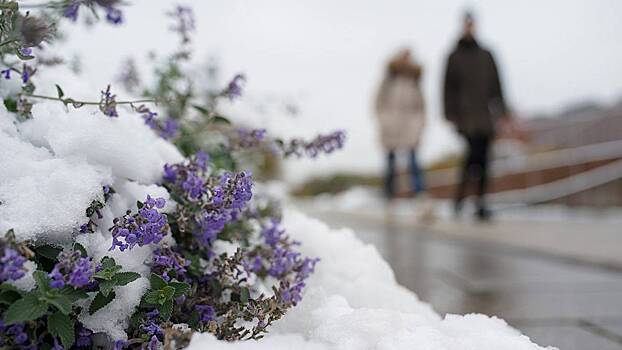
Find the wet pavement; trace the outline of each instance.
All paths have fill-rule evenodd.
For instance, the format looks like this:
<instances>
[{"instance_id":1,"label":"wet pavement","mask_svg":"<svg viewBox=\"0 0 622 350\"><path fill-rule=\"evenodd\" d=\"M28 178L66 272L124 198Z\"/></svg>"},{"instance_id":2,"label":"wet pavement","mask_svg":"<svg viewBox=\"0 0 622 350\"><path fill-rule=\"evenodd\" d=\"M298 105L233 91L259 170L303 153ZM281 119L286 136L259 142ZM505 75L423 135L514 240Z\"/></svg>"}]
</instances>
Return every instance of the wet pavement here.
<instances>
[{"instance_id":1,"label":"wet pavement","mask_svg":"<svg viewBox=\"0 0 622 350\"><path fill-rule=\"evenodd\" d=\"M416 292L421 299L432 304L440 314L450 313L463 314L474 312L499 316L541 345L557 347L562 350L609 349L622 350L622 267L595 264L591 262L565 258L539 250L524 249L494 241L442 235L420 226L412 227L397 224L390 217L380 221L363 220L329 211L311 212L310 215L320 218L333 227L352 227L361 240L375 245L394 270L398 282ZM473 223L465 222L464 226L474 230ZM618 243L622 243L622 234Z\"/></svg>"}]
</instances>

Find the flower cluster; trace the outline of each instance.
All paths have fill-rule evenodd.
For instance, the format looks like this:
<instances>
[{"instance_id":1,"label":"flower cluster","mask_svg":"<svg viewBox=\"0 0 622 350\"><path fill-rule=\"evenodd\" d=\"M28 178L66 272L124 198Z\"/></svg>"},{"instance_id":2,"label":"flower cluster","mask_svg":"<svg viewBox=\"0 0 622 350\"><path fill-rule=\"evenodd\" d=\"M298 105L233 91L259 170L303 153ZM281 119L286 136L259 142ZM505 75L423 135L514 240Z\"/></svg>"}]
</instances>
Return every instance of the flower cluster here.
<instances>
[{"instance_id":1,"label":"flower cluster","mask_svg":"<svg viewBox=\"0 0 622 350\"><path fill-rule=\"evenodd\" d=\"M0 73L4 78L5 79L11 79L11 72L14 72L19 73L23 83L25 84L29 82L31 77L36 73L36 68L34 68L27 64L23 64L22 70L20 71L17 69L11 67L4 70L1 70Z\"/></svg>"},{"instance_id":2,"label":"flower cluster","mask_svg":"<svg viewBox=\"0 0 622 350\"><path fill-rule=\"evenodd\" d=\"M278 219L272 218L269 223L262 228L261 235L263 237L265 244L249 254L244 266L247 271L253 272L261 276L268 275L280 280L282 282L279 287L283 302L295 305L302 299L301 292L305 285L305 281L313 271L319 259L303 258L300 253L293 250L293 247L300 243L292 241L287 236Z\"/></svg>"},{"instance_id":3,"label":"flower cluster","mask_svg":"<svg viewBox=\"0 0 622 350\"><path fill-rule=\"evenodd\" d=\"M195 30L195 23L194 14L191 8L184 6L177 6L169 15L174 18L176 22L174 26L172 26L172 30L178 33L182 40L182 44L188 44L190 41L190 33Z\"/></svg>"},{"instance_id":4,"label":"flower cluster","mask_svg":"<svg viewBox=\"0 0 622 350\"><path fill-rule=\"evenodd\" d=\"M109 23L117 25L123 23L122 13L116 6L120 4L120 0L69 0L64 4L62 12L63 16L75 22L77 20L80 7L83 5L90 8L94 11L96 6L106 10L106 19Z\"/></svg>"},{"instance_id":5,"label":"flower cluster","mask_svg":"<svg viewBox=\"0 0 622 350\"><path fill-rule=\"evenodd\" d=\"M285 157L293 155L300 157L304 155L314 158L322 153L329 154L338 149L341 149L344 145L346 136L344 130L339 130L326 135L320 134L310 141L306 141L302 139L293 139L288 142L277 141L277 145L281 148Z\"/></svg>"},{"instance_id":6,"label":"flower cluster","mask_svg":"<svg viewBox=\"0 0 622 350\"><path fill-rule=\"evenodd\" d=\"M24 323L19 323L7 326L0 319L0 346L6 346L10 344L16 348L27 349L36 349L35 344L32 344L26 331Z\"/></svg>"},{"instance_id":7,"label":"flower cluster","mask_svg":"<svg viewBox=\"0 0 622 350\"><path fill-rule=\"evenodd\" d=\"M93 282L93 277L96 271L97 266L90 258L82 257L79 252L75 251L70 253L61 253L61 257L59 261L48 275L52 279L50 286L54 288L61 288L68 285L78 288L82 288Z\"/></svg>"},{"instance_id":8,"label":"flower cluster","mask_svg":"<svg viewBox=\"0 0 622 350\"><path fill-rule=\"evenodd\" d=\"M157 113L153 112L147 107L144 105L139 105L141 106L132 108L138 113L140 113L145 122L145 124L158 133L158 135L164 139L172 139L178 134L179 128L178 122L174 119L170 118L163 120L159 119Z\"/></svg>"},{"instance_id":9,"label":"flower cluster","mask_svg":"<svg viewBox=\"0 0 622 350\"><path fill-rule=\"evenodd\" d=\"M237 134L236 145L243 148L250 148L257 147L265 139L266 133L266 129L261 128L257 129L237 128Z\"/></svg>"},{"instance_id":10,"label":"flower cluster","mask_svg":"<svg viewBox=\"0 0 622 350\"><path fill-rule=\"evenodd\" d=\"M151 263L151 271L159 275L167 282L174 278L181 281L187 280L187 269L191 262L181 254L170 247L166 246L162 246L154 250L153 255L153 259Z\"/></svg>"},{"instance_id":11,"label":"flower cluster","mask_svg":"<svg viewBox=\"0 0 622 350\"><path fill-rule=\"evenodd\" d=\"M219 94L232 100L238 98L242 95L242 91L244 84L246 81L246 77L242 74L236 74L233 78L228 84L226 88Z\"/></svg>"},{"instance_id":12,"label":"flower cluster","mask_svg":"<svg viewBox=\"0 0 622 350\"><path fill-rule=\"evenodd\" d=\"M191 232L197 237L203 245L208 246L215 240L217 236L224 228L226 224L235 220L245 205L252 197L252 189L253 183L251 174L247 172L241 172L235 173L225 172L218 176L208 176L207 169L208 156L204 153L200 152L183 163L164 166L164 184L172 191L189 203L193 203L200 210L187 214L194 219L181 223L182 228Z\"/></svg>"},{"instance_id":13,"label":"flower cluster","mask_svg":"<svg viewBox=\"0 0 622 350\"><path fill-rule=\"evenodd\" d=\"M27 259L22 256L19 252L12 248L7 245L4 248L2 257L0 257L0 283L11 280L15 281L21 278L25 275L26 269L24 265Z\"/></svg>"},{"instance_id":14,"label":"flower cluster","mask_svg":"<svg viewBox=\"0 0 622 350\"><path fill-rule=\"evenodd\" d=\"M118 117L118 114L116 108L117 107L116 96L111 93L111 88L109 84L105 91L101 91L101 97L99 107L103 114L109 117Z\"/></svg>"},{"instance_id":15,"label":"flower cluster","mask_svg":"<svg viewBox=\"0 0 622 350\"><path fill-rule=\"evenodd\" d=\"M170 231L166 214L161 213L157 210L165 207L165 200L162 198L153 198L148 195L144 203L138 203L139 208L138 213L132 215L129 209L123 217L113 219L114 226L110 230L112 233L113 239L110 251L118 247L122 251L132 248L137 245L142 246L154 243L159 243Z\"/></svg>"},{"instance_id":16,"label":"flower cluster","mask_svg":"<svg viewBox=\"0 0 622 350\"><path fill-rule=\"evenodd\" d=\"M266 130L219 126L232 124L216 110L216 103L197 101L202 94L194 90L195 85L180 62L188 60L190 34L194 29L192 10L178 6L173 13L176 23L172 29L180 34L182 43L165 68L159 70L154 89L141 89L150 100L161 101L160 109L169 119L160 119L157 114L144 105L133 108L157 134L175 144L187 158L184 162L164 165L161 185L167 189L174 204L164 215L165 199L148 196L144 202L137 202L137 209L114 219L109 230L112 236L109 251L125 251L144 245L143 252L152 254L143 263L149 267L151 276L125 269L109 255L94 261L90 237L77 234L103 234L96 227L107 223L102 211L115 191L109 186L104 186L103 195L93 200L86 210L87 223L74 228L72 244L36 241L18 243L0 241L0 295L11 303L0 303L0 348L33 349L64 349L100 347L116 349L145 349L178 348L187 345L194 332L209 332L223 340L261 339L271 324L300 302L305 284L319 260L303 256L280 224L280 214L272 202L259 201L254 193L254 181L246 161L253 156L249 151L260 146L274 146L266 140ZM140 302L125 319L127 339L107 341L78 321L77 315L94 314L105 310L121 293L120 287L149 276L149 286L140 297ZM19 15L17 2L8 2L0 15L0 25L5 26L6 13L16 10L15 40L6 45L0 53L12 52L22 58L31 54L30 48L46 40L52 28L36 17ZM75 21L80 9L105 10L107 21L121 24L120 0L56 0L43 7L61 9L64 16ZM342 131L308 141L277 142L285 154L316 156L342 147L344 136ZM117 99L108 84L99 101L77 101L67 97L57 84L58 98L42 97L78 108L85 104L96 105L107 117L118 117L117 105L133 103ZM218 102L222 96L233 100L241 95L246 78L238 73L225 88L211 90L209 98ZM31 78L36 70L27 65L0 72L8 79L13 71L21 75L23 97L36 98ZM3 101L10 113L29 112L31 104L16 95ZM36 285L29 291L17 290L7 284L31 272ZM216 143L205 142L204 131L219 133ZM27 271L25 267L28 260L36 263L36 271ZM78 243L89 240L88 250ZM0 42L6 42L5 33L0 32ZM245 148L246 152L233 152L237 148ZM24 308L32 310L28 313L18 312Z\"/></svg>"}]
</instances>

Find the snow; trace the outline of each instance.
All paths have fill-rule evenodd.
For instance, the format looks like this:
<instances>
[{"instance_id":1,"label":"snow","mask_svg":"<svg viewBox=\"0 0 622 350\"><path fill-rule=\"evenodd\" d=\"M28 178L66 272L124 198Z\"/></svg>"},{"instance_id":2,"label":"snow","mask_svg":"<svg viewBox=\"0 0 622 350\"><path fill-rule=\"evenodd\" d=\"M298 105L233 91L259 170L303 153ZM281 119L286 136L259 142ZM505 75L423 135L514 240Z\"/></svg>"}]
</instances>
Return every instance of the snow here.
<instances>
[{"instance_id":1,"label":"snow","mask_svg":"<svg viewBox=\"0 0 622 350\"><path fill-rule=\"evenodd\" d=\"M136 201L143 201L147 195L169 199L167 190L155 184L159 182L164 163L180 162L183 158L173 145L163 140L147 127L137 114L119 109L120 118L107 118L93 108L86 107L66 110L60 103L42 102L33 107L33 119L17 124L12 115L0 109L0 233L13 228L18 241L33 239L68 246L79 225L87 221L85 211L92 201L103 199L102 185L112 185L116 192L102 211L103 219L97 222L99 226L94 234L78 235L77 239L98 262L103 256L111 256L128 271L136 271L144 277L116 290L117 297L109 306L90 316L85 310L79 317L80 321L95 332L103 332L113 339L126 339L125 329L130 316L148 285L149 267L143 263L150 260L152 253L150 247L135 247L132 252L108 251L111 245L111 237L108 231L114 217L122 216L128 208L135 210ZM33 288L32 272L35 266L29 266L29 273L14 283L16 287L26 290ZM163 211L168 212L174 210L174 203L169 201Z\"/></svg>"},{"instance_id":2,"label":"snow","mask_svg":"<svg viewBox=\"0 0 622 350\"><path fill-rule=\"evenodd\" d=\"M491 350L529 350L542 349L501 319L478 314L462 315L447 315L443 318L434 312L429 305L419 300L415 294L397 284L392 271L373 246L364 244L355 237L354 232L348 229L332 230L325 224L294 210L286 210L284 214L284 225L292 237L303 242L300 248L305 255L320 257L320 261L305 290L302 302L275 324L266 338L258 342L223 343L208 334L194 334L189 350L210 349L239 350L244 349L265 350L294 349L383 349L462 350L466 349Z\"/></svg>"},{"instance_id":3,"label":"snow","mask_svg":"<svg viewBox=\"0 0 622 350\"><path fill-rule=\"evenodd\" d=\"M23 267L27 270L24 276L19 279L15 281L8 280L8 282L15 287L21 290L26 291L30 291L35 287L36 283L33 276L33 273L36 269L36 264L32 261L29 260L24 263Z\"/></svg>"}]
</instances>

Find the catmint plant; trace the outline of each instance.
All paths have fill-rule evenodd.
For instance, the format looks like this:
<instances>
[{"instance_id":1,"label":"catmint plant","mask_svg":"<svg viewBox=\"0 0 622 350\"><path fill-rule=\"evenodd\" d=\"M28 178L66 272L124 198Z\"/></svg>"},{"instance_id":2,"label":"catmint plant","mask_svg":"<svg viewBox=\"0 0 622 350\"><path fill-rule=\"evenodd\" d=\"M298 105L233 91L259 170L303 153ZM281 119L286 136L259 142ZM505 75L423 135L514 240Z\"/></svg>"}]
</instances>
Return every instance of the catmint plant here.
<instances>
[{"instance_id":1,"label":"catmint plant","mask_svg":"<svg viewBox=\"0 0 622 350\"><path fill-rule=\"evenodd\" d=\"M110 223L104 213L117 212L121 203L110 185L103 186L84 210L84 217L66 232L67 241L60 247L40 239L18 242L10 231L0 242L0 300L7 301L0 304L0 348L23 349L87 349L99 346L115 349L157 349L187 346L194 332L208 332L222 340L259 340L269 331L272 324L301 302L306 284L319 260L302 254L281 223L281 213L275 201L258 195L248 156L264 152L313 157L344 147L345 133L341 130L309 140L297 139L284 141L270 137L266 128L249 129L233 123L219 111L217 101L240 99L246 78L239 73L225 86L208 97L201 94L188 67L195 21L191 8L178 6L169 14L174 23L171 28L180 38L179 47L163 62L156 64L154 86L140 86L140 80L134 79L125 89L144 92L144 99L131 101L117 98L109 84L96 99L77 100L67 96L60 86L56 85L57 96L40 95L35 92L35 73L46 67L21 62L32 57L32 48L52 39L55 26L46 16L37 17L20 9L17 2L0 0L0 55L12 61L0 73L3 79L19 79L23 87L18 95L5 98L4 105L20 121L31 116L33 104L40 100L55 101L69 107L95 106L101 110L93 118L125 118L119 105L129 105L157 135L176 146L186 158L180 162L163 166L159 185L168 191L167 199L149 194ZM142 283L148 283L124 330L128 338L112 339L81 323L79 315L93 315L108 309L123 287L142 278ZM40 4L42 9L51 11L64 20L77 21L86 10L102 15L112 24L122 24L121 0L60 0ZM106 234L110 232L108 253L102 257L78 243L92 234ZM130 271L112 257L125 254L121 262L131 258L137 246L148 256L137 271ZM36 285L29 291L17 289L13 284L25 277L34 279Z\"/></svg>"}]
</instances>

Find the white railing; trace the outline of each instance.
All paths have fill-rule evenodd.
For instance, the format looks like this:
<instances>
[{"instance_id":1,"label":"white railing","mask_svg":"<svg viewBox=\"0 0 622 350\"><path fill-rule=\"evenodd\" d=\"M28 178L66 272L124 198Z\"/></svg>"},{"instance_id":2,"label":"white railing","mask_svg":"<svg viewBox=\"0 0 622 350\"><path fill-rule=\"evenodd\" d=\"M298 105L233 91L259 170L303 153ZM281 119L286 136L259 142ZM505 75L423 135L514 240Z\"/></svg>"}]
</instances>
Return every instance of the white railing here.
<instances>
[{"instance_id":1,"label":"white railing","mask_svg":"<svg viewBox=\"0 0 622 350\"><path fill-rule=\"evenodd\" d=\"M622 140L613 141L572 148L549 151L527 155L516 156L493 161L491 165L493 177L499 177L507 175L524 173L557 168L574 166L590 162L622 158ZM457 173L458 169L454 168L447 169L435 170L427 173L427 176L432 186L443 186L456 184L457 178Z\"/></svg>"}]
</instances>

